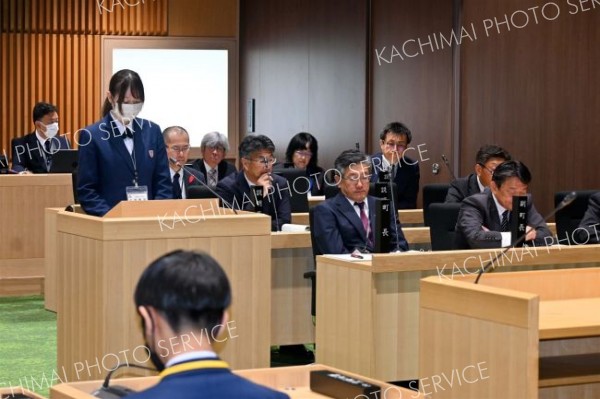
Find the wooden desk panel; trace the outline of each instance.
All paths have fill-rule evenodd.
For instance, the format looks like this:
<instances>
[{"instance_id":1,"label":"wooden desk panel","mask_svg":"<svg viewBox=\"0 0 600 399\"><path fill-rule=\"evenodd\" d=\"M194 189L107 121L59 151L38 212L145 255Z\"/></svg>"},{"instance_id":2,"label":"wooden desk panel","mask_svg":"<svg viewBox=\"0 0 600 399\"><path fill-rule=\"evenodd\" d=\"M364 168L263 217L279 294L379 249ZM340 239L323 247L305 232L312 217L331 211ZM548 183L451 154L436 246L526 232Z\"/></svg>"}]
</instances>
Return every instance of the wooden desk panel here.
<instances>
[{"instance_id":1,"label":"wooden desk panel","mask_svg":"<svg viewBox=\"0 0 600 399\"><path fill-rule=\"evenodd\" d=\"M44 208L49 207L64 207L73 202L71 174L38 174L36 175L0 175L0 238L0 292L0 296L13 295L42 294L43 290L44 264Z\"/></svg>"}]
</instances>

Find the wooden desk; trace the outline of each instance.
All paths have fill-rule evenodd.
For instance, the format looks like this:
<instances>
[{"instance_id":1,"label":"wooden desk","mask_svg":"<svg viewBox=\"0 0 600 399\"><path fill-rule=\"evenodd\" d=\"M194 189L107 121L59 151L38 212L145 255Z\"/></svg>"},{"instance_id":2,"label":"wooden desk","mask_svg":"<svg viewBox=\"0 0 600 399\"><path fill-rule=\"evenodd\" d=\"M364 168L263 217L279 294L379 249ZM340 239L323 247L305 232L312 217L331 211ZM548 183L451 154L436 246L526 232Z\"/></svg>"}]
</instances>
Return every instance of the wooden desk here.
<instances>
[{"instance_id":1,"label":"wooden desk","mask_svg":"<svg viewBox=\"0 0 600 399\"><path fill-rule=\"evenodd\" d=\"M221 209L221 215L200 215L198 207L190 208L206 200L162 200L164 201L123 202L110 212L128 208L130 214L141 215L137 210L146 209L148 216L97 217L61 211L54 215L54 237L56 250L55 301L57 313L57 369L65 368L67 378L97 379L105 374L106 368L123 359L122 350L132 353L144 343L139 320L133 301L133 291L142 272L151 261L168 252L177 249L205 250L219 261L229 278L233 295L230 318L234 322L238 337L228 340L217 348L234 368L267 367L270 361L271 289L271 248L270 218L264 215L244 212L234 215L229 210ZM102 369L92 367L90 373L78 373L76 364L95 364L100 360L104 361ZM164 222L159 224L158 217Z\"/></svg>"},{"instance_id":2,"label":"wooden desk","mask_svg":"<svg viewBox=\"0 0 600 399\"><path fill-rule=\"evenodd\" d=\"M0 296L41 294L43 290L44 264L44 208L49 207L64 207L73 202L71 174L37 174L35 175L0 175Z\"/></svg>"},{"instance_id":3,"label":"wooden desk","mask_svg":"<svg viewBox=\"0 0 600 399\"><path fill-rule=\"evenodd\" d=\"M310 372L316 370L329 370L336 373L340 373L350 377L356 378L381 387L382 392L371 398L390 399L424 399L419 393L355 374L319 364L312 365L248 370L236 370L235 373L256 383L267 386L285 393L292 399L309 399L328 398L328 396L318 394L310 390ZM50 399L92 399L91 393L101 385L103 381L76 382L59 384L52 387L50 393ZM113 384L123 385L138 391L146 389L158 383L158 377L140 377L138 378L125 378L112 380Z\"/></svg>"},{"instance_id":4,"label":"wooden desk","mask_svg":"<svg viewBox=\"0 0 600 399\"><path fill-rule=\"evenodd\" d=\"M317 280L316 361L386 381L416 379L419 375L418 363L419 353L419 282L421 278L440 274L444 280L464 276L472 278L481 267L494 253L488 250L469 250L395 254L375 254L372 261L352 262L325 256L317 257ZM494 276L504 276L506 271L578 268L600 265L599 245L572 247L562 246L537 248L537 254L527 255L524 249L510 249Z\"/></svg>"},{"instance_id":5,"label":"wooden desk","mask_svg":"<svg viewBox=\"0 0 600 399\"><path fill-rule=\"evenodd\" d=\"M448 280L429 277L421 281L420 376L432 376L478 362L484 362L489 378L474 384L465 384L446 391L438 391L434 397L445 398L483 397L490 398L600 398L600 268L585 268L574 270L550 270L491 274L482 277L479 285L474 285L472 277Z\"/></svg>"}]
</instances>

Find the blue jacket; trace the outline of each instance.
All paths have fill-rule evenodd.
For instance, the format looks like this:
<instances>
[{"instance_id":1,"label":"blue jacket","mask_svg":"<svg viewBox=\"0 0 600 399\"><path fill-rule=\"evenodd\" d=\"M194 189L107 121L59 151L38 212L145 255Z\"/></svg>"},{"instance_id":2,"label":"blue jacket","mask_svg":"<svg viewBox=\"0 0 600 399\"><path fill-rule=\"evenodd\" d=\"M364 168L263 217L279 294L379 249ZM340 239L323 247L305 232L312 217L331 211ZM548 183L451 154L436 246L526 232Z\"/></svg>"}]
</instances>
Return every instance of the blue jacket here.
<instances>
[{"instance_id":1,"label":"blue jacket","mask_svg":"<svg viewBox=\"0 0 600 399\"><path fill-rule=\"evenodd\" d=\"M361 220L352 205L342 193L338 193L337 195L316 206L313 210L313 233L316 246L315 254L344 254L353 252L357 248L366 248L369 252L373 252L373 247L367 247L367 238ZM408 250L408 244L404 237L400 223L391 211L390 222L390 248L404 251ZM371 229L375 229L375 197L367 196ZM397 227L394 227L395 222Z\"/></svg>"},{"instance_id":2,"label":"blue jacket","mask_svg":"<svg viewBox=\"0 0 600 399\"><path fill-rule=\"evenodd\" d=\"M134 165L132 157L126 147L122 136L109 113L99 122L80 130L79 145L79 165L77 191L80 204L88 214L102 216L121 201L126 200L126 187L134 185ZM138 174L138 186L148 186L148 200L159 199L171 199L173 195L167 156L162 134L159 126L145 119L136 118L133 122L135 164Z\"/></svg>"},{"instance_id":3,"label":"blue jacket","mask_svg":"<svg viewBox=\"0 0 600 399\"><path fill-rule=\"evenodd\" d=\"M156 398L199 399L285 399L290 397L285 394L255 383L234 374L227 368L214 368L202 366L202 362L213 361L217 359L206 359L177 364L166 369L162 373L169 373L156 385L142 392L128 396L127 399L152 399ZM176 367L190 365L189 370L174 371Z\"/></svg>"},{"instance_id":4,"label":"blue jacket","mask_svg":"<svg viewBox=\"0 0 600 399\"><path fill-rule=\"evenodd\" d=\"M39 144L35 131L19 138L15 138L11 141L12 153L12 168L15 172L19 172L27 170L33 173L48 173L43 153L46 150ZM53 149L52 151L56 151L70 148L67 138L63 136L57 135L51 139L53 143L52 145Z\"/></svg>"},{"instance_id":5,"label":"blue jacket","mask_svg":"<svg viewBox=\"0 0 600 399\"><path fill-rule=\"evenodd\" d=\"M399 161L395 177L391 180L397 185L397 205L398 209L416 209L417 205L417 200L419 189L420 172L418 162L403 156ZM377 182L379 178L378 173L382 168L382 153L378 153L372 156L372 161L373 165L372 169L371 182Z\"/></svg>"}]
</instances>

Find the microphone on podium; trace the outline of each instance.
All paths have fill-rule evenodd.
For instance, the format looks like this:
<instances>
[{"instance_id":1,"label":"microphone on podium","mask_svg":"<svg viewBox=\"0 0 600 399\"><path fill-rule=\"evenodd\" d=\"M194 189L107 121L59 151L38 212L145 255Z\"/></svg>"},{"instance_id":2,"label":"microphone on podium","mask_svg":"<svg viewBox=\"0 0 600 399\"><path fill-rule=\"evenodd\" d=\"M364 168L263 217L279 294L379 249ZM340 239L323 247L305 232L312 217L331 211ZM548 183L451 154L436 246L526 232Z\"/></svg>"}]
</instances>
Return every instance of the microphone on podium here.
<instances>
[{"instance_id":1,"label":"microphone on podium","mask_svg":"<svg viewBox=\"0 0 600 399\"><path fill-rule=\"evenodd\" d=\"M527 235L532 229L534 230L542 226L541 225L537 225L528 230L525 231L512 245L507 247L495 257L486 264L481 270L478 274L474 284L478 284L479 281L482 275L492 269L495 262L510 249L515 247L519 245L524 242ZM543 218L543 222L547 222L555 213L571 204L577 196L576 192L573 191L566 196L564 198L550 213Z\"/></svg>"},{"instance_id":2,"label":"microphone on podium","mask_svg":"<svg viewBox=\"0 0 600 399\"><path fill-rule=\"evenodd\" d=\"M197 177L190 168L186 166L179 163L175 158L169 157L169 161L173 164L179 167L183 170L187 172L199 183L204 187L208 189L213 195L220 199L225 206L233 210L234 214L238 214L237 210L228 202L208 185Z\"/></svg>"}]
</instances>

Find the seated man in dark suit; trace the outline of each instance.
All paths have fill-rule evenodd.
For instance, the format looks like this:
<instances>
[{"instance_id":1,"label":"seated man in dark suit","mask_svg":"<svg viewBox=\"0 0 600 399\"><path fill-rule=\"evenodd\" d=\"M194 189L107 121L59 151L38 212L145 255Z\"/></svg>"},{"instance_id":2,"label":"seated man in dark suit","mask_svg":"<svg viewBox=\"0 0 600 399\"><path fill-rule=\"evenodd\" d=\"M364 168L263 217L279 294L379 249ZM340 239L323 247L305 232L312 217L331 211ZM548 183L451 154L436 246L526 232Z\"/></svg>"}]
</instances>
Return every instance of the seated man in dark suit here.
<instances>
[{"instance_id":1,"label":"seated man in dark suit","mask_svg":"<svg viewBox=\"0 0 600 399\"><path fill-rule=\"evenodd\" d=\"M272 141L267 136L251 134L245 137L239 145L239 156L243 169L236 174L231 174L217 184L217 193L235 209L258 211L271 216L272 220L272 231L280 231L282 225L290 223L291 218L290 192L287 179L272 173L273 165L276 161L273 155L275 147ZM263 202L259 200L262 194Z\"/></svg>"},{"instance_id":2,"label":"seated man in dark suit","mask_svg":"<svg viewBox=\"0 0 600 399\"><path fill-rule=\"evenodd\" d=\"M313 233L317 247L315 252L322 254L342 254L353 253L355 250L373 252L374 248L373 235L375 224L375 197L369 196L369 177L371 173L371 159L363 153L357 150L346 150L335 161L334 165L336 172L335 178L340 191L337 195L316 206L313 211L314 222ZM390 223L390 246L393 251L408 251L408 245L403 234L401 226L393 212L391 212Z\"/></svg>"},{"instance_id":3,"label":"seated man in dark suit","mask_svg":"<svg viewBox=\"0 0 600 399\"><path fill-rule=\"evenodd\" d=\"M394 122L387 125L380 134L380 141L381 153L377 153L372 157L373 165L371 179L372 183L379 181L379 171L390 171L392 183L396 183L397 191L397 205L398 209L415 209L417 206L417 199L419 188L420 173L418 162L406 156L406 152L412 139L411 131L403 124L398 122Z\"/></svg>"},{"instance_id":4,"label":"seated man in dark suit","mask_svg":"<svg viewBox=\"0 0 600 399\"><path fill-rule=\"evenodd\" d=\"M249 381L232 373L227 364L218 358L212 346L215 340L222 342L229 337L220 338L228 327L228 308L231 304L232 296L229 282L223 269L211 256L205 253L177 250L161 257L148 266L140 278L134 294L135 304L141 319L146 346L150 352L150 358L160 373L160 383L144 391L127 396L132 399L160 398L197 399L207 398L274 399L289 398L285 394Z\"/></svg>"},{"instance_id":5,"label":"seated man in dark suit","mask_svg":"<svg viewBox=\"0 0 600 399\"><path fill-rule=\"evenodd\" d=\"M471 173L466 177L456 179L451 184L446 197L445 202L460 202L465 198L471 195L483 192L490 184L494 170L500 164L511 159L511 155L504 149L495 145L484 145L478 151L476 155L475 173Z\"/></svg>"},{"instance_id":6,"label":"seated man in dark suit","mask_svg":"<svg viewBox=\"0 0 600 399\"><path fill-rule=\"evenodd\" d=\"M195 161L191 166L199 171L206 177L208 185L212 188L216 187L218 182L231 174L236 172L235 166L225 160L225 156L229 150L229 144L227 138L224 134L217 132L209 132L203 136L201 143L202 158Z\"/></svg>"},{"instance_id":7,"label":"seated man in dark suit","mask_svg":"<svg viewBox=\"0 0 600 399\"><path fill-rule=\"evenodd\" d=\"M553 237L545 221L532 204L531 196L527 194L528 185L531 180L531 175L527 167L519 161L507 161L497 166L493 174L490 189L482 193L473 195L464 199L461 206L456 225L457 247L477 249L482 248L499 248L511 245L512 239L509 227L513 196L528 196L527 207L527 232L525 241L537 245L549 245L544 238Z\"/></svg>"},{"instance_id":8,"label":"seated man in dark suit","mask_svg":"<svg viewBox=\"0 0 600 399\"><path fill-rule=\"evenodd\" d=\"M11 143L12 151L12 170L19 173L49 173L52 163L52 157L58 150L71 148L68 141L64 136L57 136L59 128L59 118L56 106L43 102L38 102L33 109L33 120L36 130L20 138L14 138Z\"/></svg>"},{"instance_id":9,"label":"seated man in dark suit","mask_svg":"<svg viewBox=\"0 0 600 399\"><path fill-rule=\"evenodd\" d=\"M187 162L190 148L188 132L182 127L178 126L173 126L166 128L163 132L163 136L169 161L171 181L173 186L173 199L186 199L188 188L192 186L202 186L199 180L206 183L205 179L201 172L191 168L183 169ZM190 173L194 173L193 177Z\"/></svg>"},{"instance_id":10,"label":"seated man in dark suit","mask_svg":"<svg viewBox=\"0 0 600 399\"><path fill-rule=\"evenodd\" d=\"M580 244L596 244L600 243L600 227L599 229L600 221L600 192L590 195L588 207L577 229L573 232L573 236L572 238L573 242Z\"/></svg>"}]
</instances>

